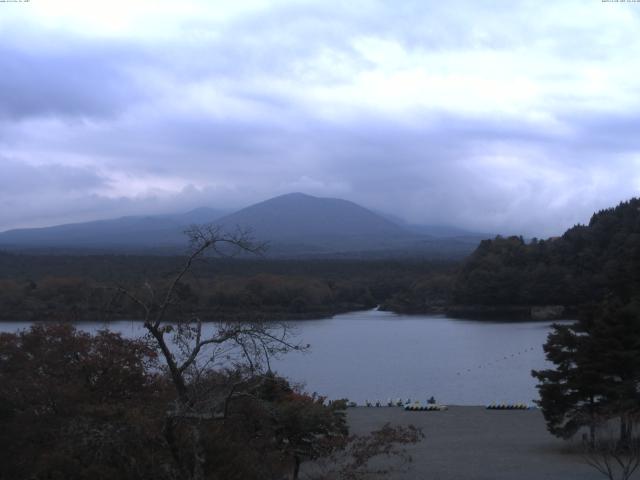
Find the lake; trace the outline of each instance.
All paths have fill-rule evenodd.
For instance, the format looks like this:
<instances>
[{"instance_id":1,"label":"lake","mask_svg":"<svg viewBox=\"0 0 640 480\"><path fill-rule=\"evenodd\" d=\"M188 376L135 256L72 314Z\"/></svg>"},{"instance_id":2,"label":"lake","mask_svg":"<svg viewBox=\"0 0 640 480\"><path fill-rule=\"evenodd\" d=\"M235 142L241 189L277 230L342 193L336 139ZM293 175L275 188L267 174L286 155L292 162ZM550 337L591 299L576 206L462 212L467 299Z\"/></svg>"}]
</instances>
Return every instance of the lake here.
<instances>
[{"instance_id":1,"label":"lake","mask_svg":"<svg viewBox=\"0 0 640 480\"><path fill-rule=\"evenodd\" d=\"M312 345L309 352L293 352L273 361L272 368L296 383L305 383L305 390L325 395L332 399L346 397L359 403L400 397L425 402L432 394L439 403L462 405L481 405L495 402L530 403L538 397L530 371L547 367L542 346L550 330L550 322L496 322L453 319L438 315L404 315L371 310L338 315L329 319L285 322L293 329L298 341ZM145 334L141 322L119 321L108 324L109 328L129 337ZM25 327L25 323L7 322L0 324L0 331L13 331ZM105 327L103 323L87 322L76 325L84 330L93 331Z\"/></svg>"}]
</instances>

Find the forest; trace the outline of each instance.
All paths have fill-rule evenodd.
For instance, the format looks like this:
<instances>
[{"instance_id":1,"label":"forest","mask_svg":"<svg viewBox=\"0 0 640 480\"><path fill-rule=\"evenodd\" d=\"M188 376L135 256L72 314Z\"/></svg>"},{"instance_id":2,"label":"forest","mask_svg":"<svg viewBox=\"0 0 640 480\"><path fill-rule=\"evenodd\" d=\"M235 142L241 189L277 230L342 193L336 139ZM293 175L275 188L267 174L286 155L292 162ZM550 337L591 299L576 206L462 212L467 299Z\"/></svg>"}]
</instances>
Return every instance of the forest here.
<instances>
[{"instance_id":1,"label":"forest","mask_svg":"<svg viewBox=\"0 0 640 480\"><path fill-rule=\"evenodd\" d=\"M594 214L587 225L577 225L567 230L562 236L543 240L533 239L526 241L521 237L503 237L482 241L473 254L466 260L457 273L452 292L452 302L458 305L505 306L558 305L574 308L587 304L600 301L613 294L625 303L640 293L640 199L634 198L615 207L603 210Z\"/></svg>"},{"instance_id":2,"label":"forest","mask_svg":"<svg viewBox=\"0 0 640 480\"><path fill-rule=\"evenodd\" d=\"M341 312L372 308L379 304L388 309L406 309L410 311L441 307L448 301L452 276L457 265L454 261L412 260L289 260L246 258L203 258L181 284L181 307L209 319L248 319L275 320L325 317ZM16 321L53 320L105 320L139 318L140 313L130 301L117 294L118 287L141 288L145 283L160 285L182 266L183 257L116 255L36 255L0 253L0 320Z\"/></svg>"}]
</instances>

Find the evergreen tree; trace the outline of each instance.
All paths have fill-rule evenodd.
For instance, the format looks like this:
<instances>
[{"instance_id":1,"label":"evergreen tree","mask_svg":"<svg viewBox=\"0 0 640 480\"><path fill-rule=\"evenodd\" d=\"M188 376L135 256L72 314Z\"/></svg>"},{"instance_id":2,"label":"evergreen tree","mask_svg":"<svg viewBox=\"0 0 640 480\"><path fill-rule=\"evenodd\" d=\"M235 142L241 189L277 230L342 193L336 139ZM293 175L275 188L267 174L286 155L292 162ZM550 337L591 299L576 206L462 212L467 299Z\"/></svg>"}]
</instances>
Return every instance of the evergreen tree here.
<instances>
[{"instance_id":1,"label":"evergreen tree","mask_svg":"<svg viewBox=\"0 0 640 480\"><path fill-rule=\"evenodd\" d=\"M593 358L597 360L597 369L601 380L603 409L606 416L611 418L616 417L620 419L620 440L622 444L627 444L631 439L633 420L640 412L640 302L634 300L625 306L616 301L606 303L596 311L591 330L590 343Z\"/></svg>"},{"instance_id":2,"label":"evergreen tree","mask_svg":"<svg viewBox=\"0 0 640 480\"><path fill-rule=\"evenodd\" d=\"M587 425L590 430L590 441L594 443L597 420L618 418L620 422L620 442L625 444L630 440L634 418L640 413L640 303L634 301L624 305L618 301L608 300L598 307L590 309L579 321L571 325L555 325L544 347L547 358L556 368L531 372L539 380L540 404L550 433L563 438L568 438Z\"/></svg>"},{"instance_id":3,"label":"evergreen tree","mask_svg":"<svg viewBox=\"0 0 640 480\"><path fill-rule=\"evenodd\" d=\"M590 439L593 443L595 436L595 419L598 413L601 398L598 373L589 358L589 337L579 322L571 325L554 325L544 348L548 360L555 364L556 368L539 371L533 371L532 375L540 381L538 388L541 400L537 402L542 409L549 431L560 438L571 438L581 427L590 426Z\"/></svg>"}]
</instances>

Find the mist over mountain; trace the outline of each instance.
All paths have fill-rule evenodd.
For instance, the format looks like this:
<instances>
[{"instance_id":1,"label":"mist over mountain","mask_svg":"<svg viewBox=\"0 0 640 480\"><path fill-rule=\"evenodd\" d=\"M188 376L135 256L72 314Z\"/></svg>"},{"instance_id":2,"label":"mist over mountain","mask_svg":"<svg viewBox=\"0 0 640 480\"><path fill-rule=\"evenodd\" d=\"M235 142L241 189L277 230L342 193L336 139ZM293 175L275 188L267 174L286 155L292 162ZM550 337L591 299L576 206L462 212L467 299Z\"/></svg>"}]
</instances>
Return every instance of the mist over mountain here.
<instances>
[{"instance_id":1,"label":"mist over mountain","mask_svg":"<svg viewBox=\"0 0 640 480\"><path fill-rule=\"evenodd\" d=\"M9 230L0 234L0 247L25 248L83 248L90 249L117 248L115 249L173 247L185 244L184 230L190 225L213 222L228 212L204 207L181 214L145 216L128 216L115 219L101 220L39 228Z\"/></svg>"},{"instance_id":2,"label":"mist over mountain","mask_svg":"<svg viewBox=\"0 0 640 480\"><path fill-rule=\"evenodd\" d=\"M495 234L488 233L476 232L448 225L426 225L406 224L405 228L410 231L417 234L433 236L433 237L450 238L454 237L459 238L469 238L467 237L475 238L482 237L483 239L495 236Z\"/></svg>"},{"instance_id":3,"label":"mist over mountain","mask_svg":"<svg viewBox=\"0 0 640 480\"><path fill-rule=\"evenodd\" d=\"M402 225L350 201L334 198L321 198L299 193L291 193L254 204L233 213L224 212L209 208L199 208L183 214L147 216L134 216L41 228L11 230L0 234L0 249L67 249L110 250L158 253L162 250L175 251L186 246L185 229L192 224L217 223L229 232L238 229L249 230L255 240L269 242L269 256L294 256L352 255L357 252L366 256L421 254L449 256L458 256L470 253L481 239L479 235L448 227L421 227Z\"/></svg>"}]
</instances>

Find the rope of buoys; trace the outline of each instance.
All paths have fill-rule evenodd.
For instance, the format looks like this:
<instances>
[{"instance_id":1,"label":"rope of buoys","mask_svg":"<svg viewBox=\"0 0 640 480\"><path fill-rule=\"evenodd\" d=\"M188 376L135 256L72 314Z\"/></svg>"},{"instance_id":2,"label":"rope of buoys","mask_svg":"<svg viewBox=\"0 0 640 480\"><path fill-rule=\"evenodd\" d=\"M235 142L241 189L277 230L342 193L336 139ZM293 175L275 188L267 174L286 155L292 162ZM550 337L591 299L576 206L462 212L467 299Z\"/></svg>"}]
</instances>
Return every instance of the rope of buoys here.
<instances>
[{"instance_id":1,"label":"rope of buoys","mask_svg":"<svg viewBox=\"0 0 640 480\"><path fill-rule=\"evenodd\" d=\"M516 353L513 353L505 355L500 359L496 359L477 366L476 368L480 369L484 367L487 367L494 364L498 365L505 360L510 360L515 357L527 352L536 350L537 347L532 346ZM456 375L460 375L466 372L470 372L473 370L470 368L463 368L455 373Z\"/></svg>"},{"instance_id":2,"label":"rope of buoys","mask_svg":"<svg viewBox=\"0 0 640 480\"><path fill-rule=\"evenodd\" d=\"M497 404L486 405L486 409L493 410L528 410L534 408L534 407L528 405L523 403L507 404L503 403Z\"/></svg>"}]
</instances>

